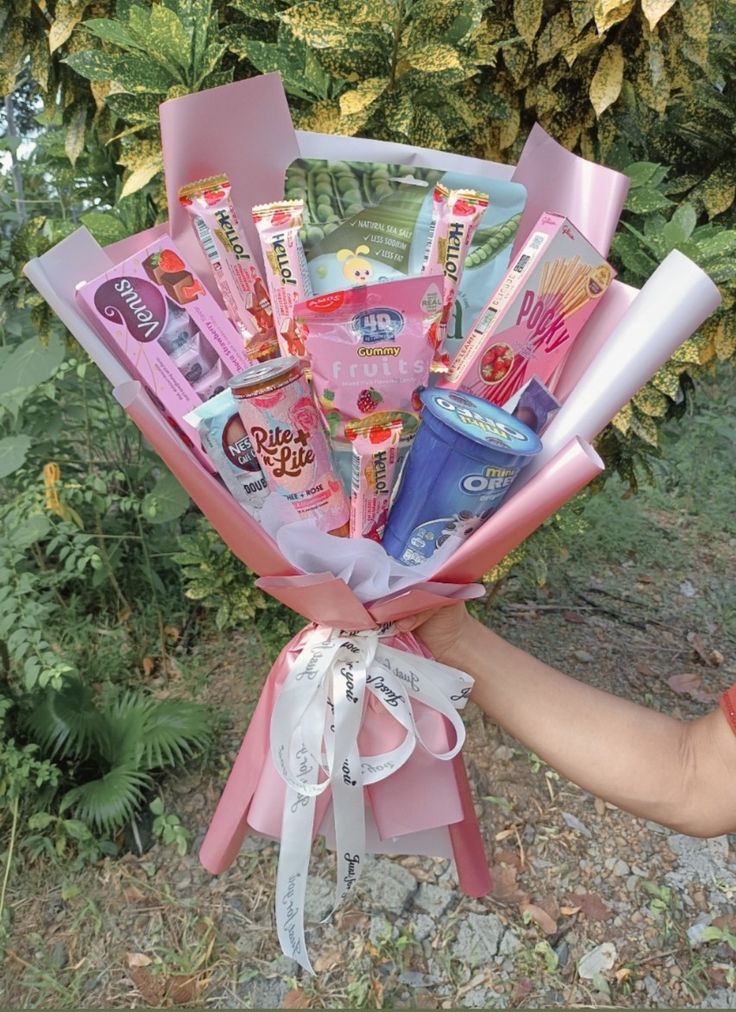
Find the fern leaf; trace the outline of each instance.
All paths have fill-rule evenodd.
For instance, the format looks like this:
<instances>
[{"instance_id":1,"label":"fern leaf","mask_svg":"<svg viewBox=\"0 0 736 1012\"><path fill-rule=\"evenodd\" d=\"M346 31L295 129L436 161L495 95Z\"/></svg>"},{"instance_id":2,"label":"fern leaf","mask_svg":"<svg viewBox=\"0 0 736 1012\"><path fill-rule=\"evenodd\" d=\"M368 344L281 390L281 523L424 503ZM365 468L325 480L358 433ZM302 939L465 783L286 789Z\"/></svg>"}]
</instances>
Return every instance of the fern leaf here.
<instances>
[{"instance_id":1,"label":"fern leaf","mask_svg":"<svg viewBox=\"0 0 736 1012\"><path fill-rule=\"evenodd\" d=\"M36 705L26 717L24 722L28 730L44 751L54 757L85 758L99 744L106 731L104 717L96 707L91 689L75 678L66 682L60 690L49 690L41 697Z\"/></svg>"},{"instance_id":2,"label":"fern leaf","mask_svg":"<svg viewBox=\"0 0 736 1012\"><path fill-rule=\"evenodd\" d=\"M110 766L130 765L143 770L152 770L183 763L196 749L204 747L210 736L210 721L207 709L199 704L175 698L158 700L138 690L129 690L110 697L104 704L107 734L103 753Z\"/></svg>"},{"instance_id":3,"label":"fern leaf","mask_svg":"<svg viewBox=\"0 0 736 1012\"><path fill-rule=\"evenodd\" d=\"M150 777L131 766L120 765L112 769L103 776L75 787L65 794L60 807L61 812L71 808L76 818L93 826L106 833L112 833L124 826L143 802L145 791L151 788L153 783Z\"/></svg>"},{"instance_id":4,"label":"fern leaf","mask_svg":"<svg viewBox=\"0 0 736 1012\"><path fill-rule=\"evenodd\" d=\"M141 764L144 769L150 770L182 763L197 749L204 748L211 736L210 718L207 710L203 705L174 698L155 701L147 711L142 742L142 757Z\"/></svg>"},{"instance_id":5,"label":"fern leaf","mask_svg":"<svg viewBox=\"0 0 736 1012\"><path fill-rule=\"evenodd\" d=\"M104 701L103 706L105 716L106 734L102 749L103 755L111 767L131 764L137 768L141 754L148 711L155 705L155 701L140 691L134 690L118 691Z\"/></svg>"}]
</instances>

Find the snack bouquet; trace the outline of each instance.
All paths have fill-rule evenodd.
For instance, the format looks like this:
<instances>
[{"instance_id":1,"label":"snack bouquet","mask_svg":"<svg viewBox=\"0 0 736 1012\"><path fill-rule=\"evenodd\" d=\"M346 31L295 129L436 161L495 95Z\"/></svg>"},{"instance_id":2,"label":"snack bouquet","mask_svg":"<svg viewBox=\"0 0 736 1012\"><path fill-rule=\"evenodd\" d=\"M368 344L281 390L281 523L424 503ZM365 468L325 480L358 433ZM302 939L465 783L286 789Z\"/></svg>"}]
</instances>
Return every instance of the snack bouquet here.
<instances>
[{"instance_id":1,"label":"snack bouquet","mask_svg":"<svg viewBox=\"0 0 736 1012\"><path fill-rule=\"evenodd\" d=\"M410 634L397 634L394 623L405 616L483 594L479 579L603 469L590 441L718 304L717 288L687 257L672 252L640 292L616 281L606 256L627 191L626 177L568 154L536 126L515 168L438 152L364 140L294 133L278 75L268 75L164 103L161 124L170 222L102 250L82 228L26 268L28 276L114 384L115 396L240 560L259 573L259 586L309 620L273 666L202 847L200 860L215 874L229 867L249 830L281 840L275 916L283 951L309 969L304 930L304 901L312 839L321 833L336 851L336 906L354 886L368 852L454 855L462 889L481 896L491 883L461 754L464 734L460 712L472 688L468 675L434 661Z\"/></svg>"}]
</instances>

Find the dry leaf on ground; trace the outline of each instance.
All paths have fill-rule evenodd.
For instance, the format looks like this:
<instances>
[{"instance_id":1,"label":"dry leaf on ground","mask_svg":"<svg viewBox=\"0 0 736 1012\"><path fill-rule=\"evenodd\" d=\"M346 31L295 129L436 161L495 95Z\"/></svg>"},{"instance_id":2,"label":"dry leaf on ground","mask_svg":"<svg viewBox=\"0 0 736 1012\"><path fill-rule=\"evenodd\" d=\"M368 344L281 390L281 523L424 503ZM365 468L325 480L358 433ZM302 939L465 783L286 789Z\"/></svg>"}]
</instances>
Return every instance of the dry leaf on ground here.
<instances>
[{"instance_id":1,"label":"dry leaf on ground","mask_svg":"<svg viewBox=\"0 0 736 1012\"><path fill-rule=\"evenodd\" d=\"M593 921L604 921L609 919L612 915L611 911L597 894L593 893L572 894L570 898L575 907L576 905L587 919Z\"/></svg>"},{"instance_id":2,"label":"dry leaf on ground","mask_svg":"<svg viewBox=\"0 0 736 1012\"><path fill-rule=\"evenodd\" d=\"M519 904L519 909L522 915L527 914L542 929L545 934L552 935L556 933L557 929L557 923L542 907L532 903Z\"/></svg>"},{"instance_id":3,"label":"dry leaf on ground","mask_svg":"<svg viewBox=\"0 0 736 1012\"><path fill-rule=\"evenodd\" d=\"M282 1002L281 1007L285 1009L294 1008L307 1008L311 1007L307 994L301 989L296 988L289 991L285 996Z\"/></svg>"},{"instance_id":4,"label":"dry leaf on ground","mask_svg":"<svg viewBox=\"0 0 736 1012\"><path fill-rule=\"evenodd\" d=\"M693 672L686 672L671 676L666 680L671 689L676 693L682 695L686 695L700 702L707 703L714 702L717 698L717 694L712 693L705 690L700 676Z\"/></svg>"},{"instance_id":5,"label":"dry leaf on ground","mask_svg":"<svg viewBox=\"0 0 736 1012\"><path fill-rule=\"evenodd\" d=\"M492 886L491 895L499 902L509 904L517 904L528 901L528 895L517 883L517 869L511 865L503 864L494 864L491 869Z\"/></svg>"},{"instance_id":6,"label":"dry leaf on ground","mask_svg":"<svg viewBox=\"0 0 736 1012\"><path fill-rule=\"evenodd\" d=\"M127 963L130 968L145 967L151 965L152 959L143 953L137 952L129 952L127 955Z\"/></svg>"}]
</instances>

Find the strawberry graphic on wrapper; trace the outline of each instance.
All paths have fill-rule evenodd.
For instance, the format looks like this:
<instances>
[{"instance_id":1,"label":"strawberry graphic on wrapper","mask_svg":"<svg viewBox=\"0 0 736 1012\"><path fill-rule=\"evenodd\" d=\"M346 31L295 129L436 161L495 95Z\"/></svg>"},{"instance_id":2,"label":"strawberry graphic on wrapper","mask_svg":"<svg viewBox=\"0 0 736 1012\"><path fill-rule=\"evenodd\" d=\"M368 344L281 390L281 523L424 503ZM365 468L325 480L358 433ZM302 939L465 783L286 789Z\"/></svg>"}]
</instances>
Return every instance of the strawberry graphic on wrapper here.
<instances>
[{"instance_id":1,"label":"strawberry graphic on wrapper","mask_svg":"<svg viewBox=\"0 0 736 1012\"><path fill-rule=\"evenodd\" d=\"M204 199L208 205L212 205L223 199L226 195L225 191L219 187L217 188L205 190L203 194Z\"/></svg>"},{"instance_id":2,"label":"strawberry graphic on wrapper","mask_svg":"<svg viewBox=\"0 0 736 1012\"><path fill-rule=\"evenodd\" d=\"M480 376L486 383L491 384L499 383L509 372L513 364L514 358L513 350L509 345L502 343L496 343L489 348L482 357L479 369Z\"/></svg>"},{"instance_id":3,"label":"strawberry graphic on wrapper","mask_svg":"<svg viewBox=\"0 0 736 1012\"><path fill-rule=\"evenodd\" d=\"M469 216L474 214L475 210L475 206L463 199L458 199L453 206L454 213L460 216Z\"/></svg>"},{"instance_id":4,"label":"strawberry graphic on wrapper","mask_svg":"<svg viewBox=\"0 0 736 1012\"><path fill-rule=\"evenodd\" d=\"M379 444L391 438L392 432L391 428L379 425L376 425L370 429L369 436L370 442L374 444Z\"/></svg>"},{"instance_id":5,"label":"strawberry graphic on wrapper","mask_svg":"<svg viewBox=\"0 0 736 1012\"><path fill-rule=\"evenodd\" d=\"M378 391L373 388L361 390L357 400L357 408L363 414L368 414L373 412L383 400L382 396Z\"/></svg>"},{"instance_id":6,"label":"strawberry graphic on wrapper","mask_svg":"<svg viewBox=\"0 0 736 1012\"><path fill-rule=\"evenodd\" d=\"M160 254L157 265L162 272L169 274L181 272L185 270L186 266L183 260L171 249L164 249Z\"/></svg>"},{"instance_id":7,"label":"strawberry graphic on wrapper","mask_svg":"<svg viewBox=\"0 0 736 1012\"><path fill-rule=\"evenodd\" d=\"M291 212L282 209L279 209L274 212L271 219L272 225L286 225L290 223L292 219Z\"/></svg>"}]
</instances>

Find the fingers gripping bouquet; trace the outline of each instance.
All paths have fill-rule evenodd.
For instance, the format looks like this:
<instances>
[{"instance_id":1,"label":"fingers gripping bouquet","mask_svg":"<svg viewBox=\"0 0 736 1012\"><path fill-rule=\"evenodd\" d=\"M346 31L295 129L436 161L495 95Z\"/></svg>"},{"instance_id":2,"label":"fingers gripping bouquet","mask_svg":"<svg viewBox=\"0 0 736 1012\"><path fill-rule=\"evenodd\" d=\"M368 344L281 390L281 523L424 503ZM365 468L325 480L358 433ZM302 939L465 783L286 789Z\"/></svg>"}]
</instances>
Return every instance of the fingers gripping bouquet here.
<instances>
[{"instance_id":1,"label":"fingers gripping bouquet","mask_svg":"<svg viewBox=\"0 0 736 1012\"><path fill-rule=\"evenodd\" d=\"M249 830L281 840L275 917L282 949L308 969L304 900L312 838L320 833L336 851L336 907L354 887L368 852L454 855L462 889L481 896L491 883L461 754L464 734L460 712L472 688L468 675L434 661L410 634L395 632L398 619L484 593L477 581L603 468L589 441L718 304L717 290L703 273L680 253L670 254L640 293L617 282L605 258L626 193L626 178L566 153L537 126L515 168L377 142L294 133L278 77L269 75L165 103L160 109L170 223L102 251L82 229L27 267L26 273L115 385L115 396L240 560L259 573L259 587L306 617L309 623L284 649L265 680L262 695L202 847L201 860L214 873L229 867ZM241 129L234 131L225 111L242 109Z\"/></svg>"}]
</instances>

